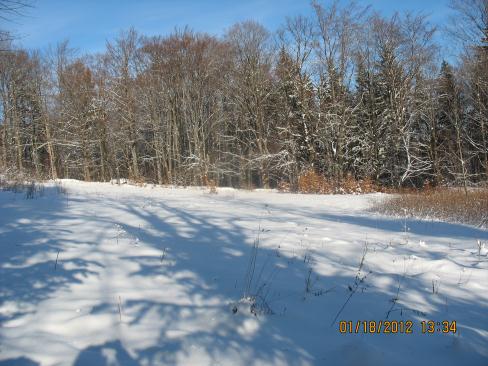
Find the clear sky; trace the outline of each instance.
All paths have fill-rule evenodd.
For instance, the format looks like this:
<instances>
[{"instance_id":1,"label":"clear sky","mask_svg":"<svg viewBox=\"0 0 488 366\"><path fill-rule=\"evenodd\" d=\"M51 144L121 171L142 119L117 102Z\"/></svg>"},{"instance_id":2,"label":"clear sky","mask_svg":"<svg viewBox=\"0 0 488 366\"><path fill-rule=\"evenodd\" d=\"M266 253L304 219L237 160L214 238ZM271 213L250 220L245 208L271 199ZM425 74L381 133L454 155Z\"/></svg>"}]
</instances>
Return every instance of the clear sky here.
<instances>
[{"instance_id":1,"label":"clear sky","mask_svg":"<svg viewBox=\"0 0 488 366\"><path fill-rule=\"evenodd\" d=\"M236 22L248 19L259 21L271 30L277 29L287 16L306 15L312 11L308 0L153 0L32 0L33 6L26 15L9 22L0 21L0 27L12 30L20 37L19 41L24 47L41 49L68 38L72 47L78 48L81 53L103 51L106 41L114 38L120 30L127 29L132 26L145 35L168 34L177 27L190 26L193 30L219 35ZM371 4L373 8L389 16L395 11L409 10L423 12L430 15L432 23L440 25L446 20L449 10L447 6L449 0L358 0L358 4Z\"/></svg>"}]
</instances>

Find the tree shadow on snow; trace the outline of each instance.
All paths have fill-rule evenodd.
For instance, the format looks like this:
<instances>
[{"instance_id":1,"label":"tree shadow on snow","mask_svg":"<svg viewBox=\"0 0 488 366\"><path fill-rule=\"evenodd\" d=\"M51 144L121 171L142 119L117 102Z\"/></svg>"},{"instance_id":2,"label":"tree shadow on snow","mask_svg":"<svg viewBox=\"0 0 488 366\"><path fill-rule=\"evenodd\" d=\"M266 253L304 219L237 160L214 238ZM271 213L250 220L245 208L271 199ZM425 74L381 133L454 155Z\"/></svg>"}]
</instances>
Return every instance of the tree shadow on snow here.
<instances>
[{"instance_id":1,"label":"tree shadow on snow","mask_svg":"<svg viewBox=\"0 0 488 366\"><path fill-rule=\"evenodd\" d=\"M355 267L345 270L338 268L336 275L324 276L313 273L314 287L306 294L305 285L311 266L300 254L290 258L275 249L260 247L256 261L256 269L250 292L257 293L259 287L266 287L266 303L271 313L264 311L251 314L250 308L242 304L234 314L236 302L243 296L246 273L252 250L252 244L257 234L245 230L236 223L240 215L236 212L228 212L221 216L215 213L191 213L174 205L157 202L152 210L143 209L133 204L119 204L119 208L144 221L143 229L135 225L124 224L124 230L144 243L158 249L164 258L157 256L128 256L124 259L138 263L138 269L129 275L134 278L144 278L158 286L158 278L174 279L191 303L182 305L175 299L164 300L150 299L125 299L124 311L128 318L124 325L137 331L146 327L155 319L161 325L153 346L135 350L138 360L150 364L179 364L193 353L200 354L200 362L213 364L237 356L242 364L279 363L295 364L308 363L314 364L342 358L346 364L369 359L365 364L383 364L394 357L394 353L405 347L417 348L423 335L402 337L400 344L381 335L371 341L349 341L350 349L336 350L346 346L334 339L338 337L337 323L331 326L331 321L347 299L356 273ZM397 282L393 282L386 290L367 286L357 293L342 313L340 319L385 319L396 291ZM449 298L448 311L455 313L465 313L469 309L469 322L462 331L469 338L471 359L474 364L481 364L486 361L486 338L477 336L477 331L487 325L479 324L484 312L482 307L462 298ZM441 297L409 289L415 296L426 299L430 304L430 310L422 315L420 311L398 305L389 316L390 319L444 319L446 310L445 299ZM450 358L455 364L467 356L457 351L456 339L446 339L442 343L442 352L452 354ZM187 330L183 324L199 323L199 318L209 322L203 327ZM404 291L410 287L421 288L413 279L404 281ZM380 342L391 343L390 357L385 357L389 349L383 349ZM353 224L369 226L370 222L360 219ZM165 292L165 283L161 282L161 292ZM341 352L336 358L330 359L335 352ZM359 246L356 261L360 262ZM309 331L308 326L313 326L315 331ZM426 253L435 259L435 253ZM315 317L307 317L311 312ZM380 277L385 274L372 274Z\"/></svg>"},{"instance_id":2,"label":"tree shadow on snow","mask_svg":"<svg viewBox=\"0 0 488 366\"><path fill-rule=\"evenodd\" d=\"M0 366L39 366L39 363L37 363L25 357L19 357L17 358L8 359L4 360L0 360Z\"/></svg>"},{"instance_id":3,"label":"tree shadow on snow","mask_svg":"<svg viewBox=\"0 0 488 366\"><path fill-rule=\"evenodd\" d=\"M127 351L122 345L120 341L116 341L108 342L104 344L95 346L91 346L81 351L74 362L72 366L104 366L113 365L136 366L140 364L137 361L133 359Z\"/></svg>"},{"instance_id":4,"label":"tree shadow on snow","mask_svg":"<svg viewBox=\"0 0 488 366\"><path fill-rule=\"evenodd\" d=\"M81 283L84 277L95 272L87 268L91 266L102 267L100 263L79 258L68 260L63 258L66 243L59 240L60 236L69 232L70 228L53 227L52 222L56 220L74 218L65 215L66 202L55 187L45 187L41 196L33 199L25 199L23 193L0 192L0 209L5 213L8 209L9 215L0 216L0 242L2 250L0 252L0 307L8 307L8 311L0 313L0 322L4 322L26 314L35 311L32 307L22 305L34 305L53 296L55 292L73 283Z\"/></svg>"}]
</instances>

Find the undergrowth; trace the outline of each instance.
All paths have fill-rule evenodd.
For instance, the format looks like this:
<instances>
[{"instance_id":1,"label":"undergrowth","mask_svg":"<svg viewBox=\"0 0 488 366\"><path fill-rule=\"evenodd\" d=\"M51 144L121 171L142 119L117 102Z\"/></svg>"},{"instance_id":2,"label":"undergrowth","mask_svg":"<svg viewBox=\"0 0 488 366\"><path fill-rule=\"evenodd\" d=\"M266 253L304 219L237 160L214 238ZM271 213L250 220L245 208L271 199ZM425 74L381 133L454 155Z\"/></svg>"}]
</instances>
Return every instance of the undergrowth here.
<instances>
[{"instance_id":1,"label":"undergrowth","mask_svg":"<svg viewBox=\"0 0 488 366\"><path fill-rule=\"evenodd\" d=\"M298 178L298 183L297 190L299 193L326 194L352 194L371 193L381 191L381 187L377 186L372 180L368 178L360 180L356 179L351 175L348 175L344 178L339 180L327 178L319 174L312 169L310 169L303 172ZM291 191L291 186L286 183L281 183L278 187L280 191L289 192Z\"/></svg>"},{"instance_id":2,"label":"undergrowth","mask_svg":"<svg viewBox=\"0 0 488 366\"><path fill-rule=\"evenodd\" d=\"M453 188L434 188L421 191L394 195L378 202L374 205L373 210L386 214L405 217L414 217L424 219L429 219L466 224L484 228L488 228L488 189L484 188L475 188L468 190L467 195L463 189Z\"/></svg>"}]
</instances>

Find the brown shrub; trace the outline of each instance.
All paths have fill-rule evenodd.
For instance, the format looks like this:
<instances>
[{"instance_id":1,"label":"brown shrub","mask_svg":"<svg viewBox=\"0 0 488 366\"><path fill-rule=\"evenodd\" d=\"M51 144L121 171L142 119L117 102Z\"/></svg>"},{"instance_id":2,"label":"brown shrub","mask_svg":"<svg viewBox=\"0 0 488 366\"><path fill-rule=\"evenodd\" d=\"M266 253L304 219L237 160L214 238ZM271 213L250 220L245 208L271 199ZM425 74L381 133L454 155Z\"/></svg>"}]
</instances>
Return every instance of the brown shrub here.
<instances>
[{"instance_id":1,"label":"brown shrub","mask_svg":"<svg viewBox=\"0 0 488 366\"><path fill-rule=\"evenodd\" d=\"M467 196L463 189L453 188L438 188L428 187L427 189L414 193L410 193L398 194L388 198L376 204L374 209L379 212L401 216L411 216L415 217L467 224L482 227L488 227L488 189L475 188L469 190Z\"/></svg>"},{"instance_id":2,"label":"brown shrub","mask_svg":"<svg viewBox=\"0 0 488 366\"><path fill-rule=\"evenodd\" d=\"M338 189L345 191L343 193L349 194L372 193L377 192L382 189L374 183L369 177L364 179L360 180L355 179L351 174L348 174L345 179L340 182Z\"/></svg>"},{"instance_id":3,"label":"brown shrub","mask_svg":"<svg viewBox=\"0 0 488 366\"><path fill-rule=\"evenodd\" d=\"M362 190L363 193L371 193L378 192L382 189L380 187L375 184L371 178L367 177L367 178L361 181L358 182L360 182L360 186Z\"/></svg>"},{"instance_id":4,"label":"brown shrub","mask_svg":"<svg viewBox=\"0 0 488 366\"><path fill-rule=\"evenodd\" d=\"M278 185L278 190L281 192L291 192L291 185L290 183L285 181L281 181Z\"/></svg>"},{"instance_id":5,"label":"brown shrub","mask_svg":"<svg viewBox=\"0 0 488 366\"><path fill-rule=\"evenodd\" d=\"M217 194L217 186L215 180L211 179L210 179L208 183L209 191L209 193L213 194Z\"/></svg>"},{"instance_id":6,"label":"brown shrub","mask_svg":"<svg viewBox=\"0 0 488 366\"><path fill-rule=\"evenodd\" d=\"M131 179L129 182L131 184L140 187L144 187L146 186L145 179L143 176L139 176L139 177Z\"/></svg>"},{"instance_id":7,"label":"brown shrub","mask_svg":"<svg viewBox=\"0 0 488 366\"><path fill-rule=\"evenodd\" d=\"M202 177L202 184L207 187L209 188L209 193L213 194L217 194L217 185L214 179L210 179L206 174Z\"/></svg>"},{"instance_id":8,"label":"brown shrub","mask_svg":"<svg viewBox=\"0 0 488 366\"><path fill-rule=\"evenodd\" d=\"M323 194L332 193L332 187L326 178L316 173L313 169L309 169L299 176L298 181L298 191L302 193L319 193Z\"/></svg>"}]
</instances>

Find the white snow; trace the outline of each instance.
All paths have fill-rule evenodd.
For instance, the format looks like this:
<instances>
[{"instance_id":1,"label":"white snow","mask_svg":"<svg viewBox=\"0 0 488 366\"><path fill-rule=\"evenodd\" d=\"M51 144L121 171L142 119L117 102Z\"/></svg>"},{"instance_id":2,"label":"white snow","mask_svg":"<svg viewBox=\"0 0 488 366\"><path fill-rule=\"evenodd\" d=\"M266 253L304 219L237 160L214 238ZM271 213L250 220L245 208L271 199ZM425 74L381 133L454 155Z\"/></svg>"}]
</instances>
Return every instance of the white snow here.
<instances>
[{"instance_id":1,"label":"white snow","mask_svg":"<svg viewBox=\"0 0 488 366\"><path fill-rule=\"evenodd\" d=\"M64 180L62 184L67 193L61 194L54 184L46 184L43 196L27 200L22 193L0 192L0 365L325 365L488 365L488 254L484 243L488 243L488 231L466 226L410 220L396 219L372 214L367 208L378 195L342 195L330 196L285 194L264 190L254 192L220 188L217 195L200 188L137 187L126 184L92 183ZM389 320L414 321L413 334L340 334L339 321ZM421 320L457 321L457 334L421 334ZM246 273L256 239L259 243L253 275ZM367 251L360 273L358 268L367 243Z\"/></svg>"}]
</instances>

